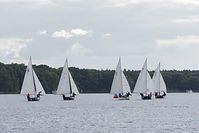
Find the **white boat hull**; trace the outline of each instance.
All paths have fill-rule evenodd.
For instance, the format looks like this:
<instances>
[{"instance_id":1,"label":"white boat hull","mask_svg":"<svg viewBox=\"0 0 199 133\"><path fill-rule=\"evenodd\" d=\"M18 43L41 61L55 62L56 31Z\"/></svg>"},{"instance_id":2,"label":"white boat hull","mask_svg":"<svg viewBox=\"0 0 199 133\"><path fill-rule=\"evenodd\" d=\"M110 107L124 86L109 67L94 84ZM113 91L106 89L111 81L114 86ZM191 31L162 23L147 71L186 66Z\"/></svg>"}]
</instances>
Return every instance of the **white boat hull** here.
<instances>
[{"instance_id":1,"label":"white boat hull","mask_svg":"<svg viewBox=\"0 0 199 133\"><path fill-rule=\"evenodd\" d=\"M130 98L128 97L119 97L118 100L130 100Z\"/></svg>"}]
</instances>

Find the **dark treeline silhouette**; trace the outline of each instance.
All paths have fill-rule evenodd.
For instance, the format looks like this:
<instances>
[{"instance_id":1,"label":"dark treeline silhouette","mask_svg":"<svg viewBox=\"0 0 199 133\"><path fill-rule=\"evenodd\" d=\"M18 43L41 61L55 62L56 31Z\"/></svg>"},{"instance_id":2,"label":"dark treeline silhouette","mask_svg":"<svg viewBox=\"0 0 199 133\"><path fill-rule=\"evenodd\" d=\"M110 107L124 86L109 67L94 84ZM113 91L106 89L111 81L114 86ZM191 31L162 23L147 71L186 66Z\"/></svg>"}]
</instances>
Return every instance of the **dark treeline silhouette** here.
<instances>
[{"instance_id":1,"label":"dark treeline silhouette","mask_svg":"<svg viewBox=\"0 0 199 133\"><path fill-rule=\"evenodd\" d=\"M73 67L70 67L69 69L71 73L80 92L85 93L106 93L110 92L110 90L114 74L114 70L105 70L85 69L81 69ZM198 92L199 90L199 71L195 71L185 70L181 71L173 70L165 70L160 72L162 73L162 74L167 86L168 92L185 92L190 89L194 91L194 92ZM26 67L24 64L6 64L0 63L0 93L20 93L20 91L25 73ZM50 93L55 90L57 88L62 69L63 68L52 68L46 65L33 65L33 67L46 92L46 93ZM128 70L124 69L124 73L128 79L132 92L135 85L138 76L140 71ZM150 71L150 75L152 76L153 72L154 71Z\"/></svg>"}]
</instances>

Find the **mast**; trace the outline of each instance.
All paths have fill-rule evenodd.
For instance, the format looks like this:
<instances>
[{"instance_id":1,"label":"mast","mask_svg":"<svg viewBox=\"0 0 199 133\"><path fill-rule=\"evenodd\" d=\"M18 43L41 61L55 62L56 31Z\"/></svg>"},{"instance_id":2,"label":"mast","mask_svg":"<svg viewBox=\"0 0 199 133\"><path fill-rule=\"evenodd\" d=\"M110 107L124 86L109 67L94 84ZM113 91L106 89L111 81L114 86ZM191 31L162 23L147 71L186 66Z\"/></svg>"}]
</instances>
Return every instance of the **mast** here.
<instances>
[{"instance_id":1,"label":"mast","mask_svg":"<svg viewBox=\"0 0 199 133\"><path fill-rule=\"evenodd\" d=\"M36 88L35 79L34 75L33 70L33 69L32 70L33 82L34 89L35 91L35 96L37 92Z\"/></svg>"},{"instance_id":2,"label":"mast","mask_svg":"<svg viewBox=\"0 0 199 133\"><path fill-rule=\"evenodd\" d=\"M72 89L70 77L69 72L69 68L67 73L68 73L69 84L70 90L70 94L72 94Z\"/></svg>"},{"instance_id":3,"label":"mast","mask_svg":"<svg viewBox=\"0 0 199 133\"><path fill-rule=\"evenodd\" d=\"M36 88L35 79L33 70L32 65L32 60L30 55L31 68L33 81L33 87L35 92L35 96L37 91Z\"/></svg>"},{"instance_id":4,"label":"mast","mask_svg":"<svg viewBox=\"0 0 199 133\"><path fill-rule=\"evenodd\" d=\"M146 59L146 63L145 72L145 76L146 80L145 78L146 82L145 84L146 90L145 88L146 92L146 94L148 89L147 86L147 57Z\"/></svg>"},{"instance_id":5,"label":"mast","mask_svg":"<svg viewBox=\"0 0 199 133\"><path fill-rule=\"evenodd\" d=\"M158 89L160 93L160 64L159 62L158 69Z\"/></svg>"},{"instance_id":6,"label":"mast","mask_svg":"<svg viewBox=\"0 0 199 133\"><path fill-rule=\"evenodd\" d=\"M36 88L35 79L33 70L32 65L32 60L30 55L31 68L33 81L33 87L35 92L35 96L37 91Z\"/></svg>"},{"instance_id":7,"label":"mast","mask_svg":"<svg viewBox=\"0 0 199 133\"><path fill-rule=\"evenodd\" d=\"M121 86L122 93L124 93L123 86L122 75L123 71L122 73L121 62L121 57L119 57L119 59L120 71L119 70L120 74Z\"/></svg>"}]
</instances>

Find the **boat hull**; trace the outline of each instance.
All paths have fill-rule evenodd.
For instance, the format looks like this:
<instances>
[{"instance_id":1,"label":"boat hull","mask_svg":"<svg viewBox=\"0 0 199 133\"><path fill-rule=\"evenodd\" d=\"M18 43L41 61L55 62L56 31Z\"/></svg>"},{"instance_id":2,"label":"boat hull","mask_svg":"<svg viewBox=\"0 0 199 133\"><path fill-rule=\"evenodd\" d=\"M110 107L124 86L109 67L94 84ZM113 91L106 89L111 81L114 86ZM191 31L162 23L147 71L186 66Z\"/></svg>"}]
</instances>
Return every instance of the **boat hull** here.
<instances>
[{"instance_id":1,"label":"boat hull","mask_svg":"<svg viewBox=\"0 0 199 133\"><path fill-rule=\"evenodd\" d=\"M142 96L142 98L141 96L142 100L151 100L151 96Z\"/></svg>"},{"instance_id":2,"label":"boat hull","mask_svg":"<svg viewBox=\"0 0 199 133\"><path fill-rule=\"evenodd\" d=\"M160 95L160 91L158 95L158 93L155 93L155 98L158 99L163 99L166 95L166 94L167 93L163 92L165 94L162 95Z\"/></svg>"},{"instance_id":3,"label":"boat hull","mask_svg":"<svg viewBox=\"0 0 199 133\"><path fill-rule=\"evenodd\" d=\"M152 96L152 93L148 94L149 95L145 95L141 93L140 93L142 101L143 100L151 100Z\"/></svg>"},{"instance_id":4,"label":"boat hull","mask_svg":"<svg viewBox=\"0 0 199 133\"><path fill-rule=\"evenodd\" d=\"M154 98L159 99L163 99L165 97L163 96L157 96Z\"/></svg>"},{"instance_id":5,"label":"boat hull","mask_svg":"<svg viewBox=\"0 0 199 133\"><path fill-rule=\"evenodd\" d=\"M128 97L119 97L118 100L130 100L130 98Z\"/></svg>"},{"instance_id":6,"label":"boat hull","mask_svg":"<svg viewBox=\"0 0 199 133\"><path fill-rule=\"evenodd\" d=\"M37 97L32 97L34 98L27 98L28 101L39 101L41 99Z\"/></svg>"},{"instance_id":7,"label":"boat hull","mask_svg":"<svg viewBox=\"0 0 199 133\"><path fill-rule=\"evenodd\" d=\"M115 96L112 98L119 98L119 96Z\"/></svg>"},{"instance_id":8,"label":"boat hull","mask_svg":"<svg viewBox=\"0 0 199 133\"><path fill-rule=\"evenodd\" d=\"M76 98L72 97L64 97L63 100L74 100Z\"/></svg>"}]
</instances>

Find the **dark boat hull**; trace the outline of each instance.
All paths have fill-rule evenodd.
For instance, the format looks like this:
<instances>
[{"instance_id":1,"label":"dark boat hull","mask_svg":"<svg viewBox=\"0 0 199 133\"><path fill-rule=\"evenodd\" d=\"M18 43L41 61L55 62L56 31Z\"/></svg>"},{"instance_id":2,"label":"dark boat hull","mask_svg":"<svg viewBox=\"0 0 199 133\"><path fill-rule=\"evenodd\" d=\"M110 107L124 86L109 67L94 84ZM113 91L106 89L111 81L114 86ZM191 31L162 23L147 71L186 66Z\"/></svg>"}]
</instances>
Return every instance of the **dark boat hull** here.
<instances>
[{"instance_id":1,"label":"dark boat hull","mask_svg":"<svg viewBox=\"0 0 199 133\"><path fill-rule=\"evenodd\" d=\"M141 93L140 93L142 101L143 100L151 100L152 96L152 93L148 94L150 95L145 95Z\"/></svg>"},{"instance_id":2,"label":"dark boat hull","mask_svg":"<svg viewBox=\"0 0 199 133\"><path fill-rule=\"evenodd\" d=\"M154 98L159 99L163 99L165 97L163 96L157 96Z\"/></svg>"},{"instance_id":3,"label":"dark boat hull","mask_svg":"<svg viewBox=\"0 0 199 133\"><path fill-rule=\"evenodd\" d=\"M151 96L142 96L142 98L141 96L142 100L151 100Z\"/></svg>"},{"instance_id":4,"label":"dark boat hull","mask_svg":"<svg viewBox=\"0 0 199 133\"><path fill-rule=\"evenodd\" d=\"M156 91L155 96L155 98L158 99L163 99L166 95L166 94L167 93L163 92L165 94L162 95L161 96L159 91L159 95Z\"/></svg>"},{"instance_id":5,"label":"dark boat hull","mask_svg":"<svg viewBox=\"0 0 199 133\"><path fill-rule=\"evenodd\" d=\"M27 98L28 101L39 101L41 99L37 97L32 97L34 98Z\"/></svg>"},{"instance_id":6,"label":"dark boat hull","mask_svg":"<svg viewBox=\"0 0 199 133\"><path fill-rule=\"evenodd\" d=\"M74 97L64 97L63 100L74 100Z\"/></svg>"},{"instance_id":7,"label":"dark boat hull","mask_svg":"<svg viewBox=\"0 0 199 133\"><path fill-rule=\"evenodd\" d=\"M142 97L142 100L151 100L151 98L149 97Z\"/></svg>"}]
</instances>

